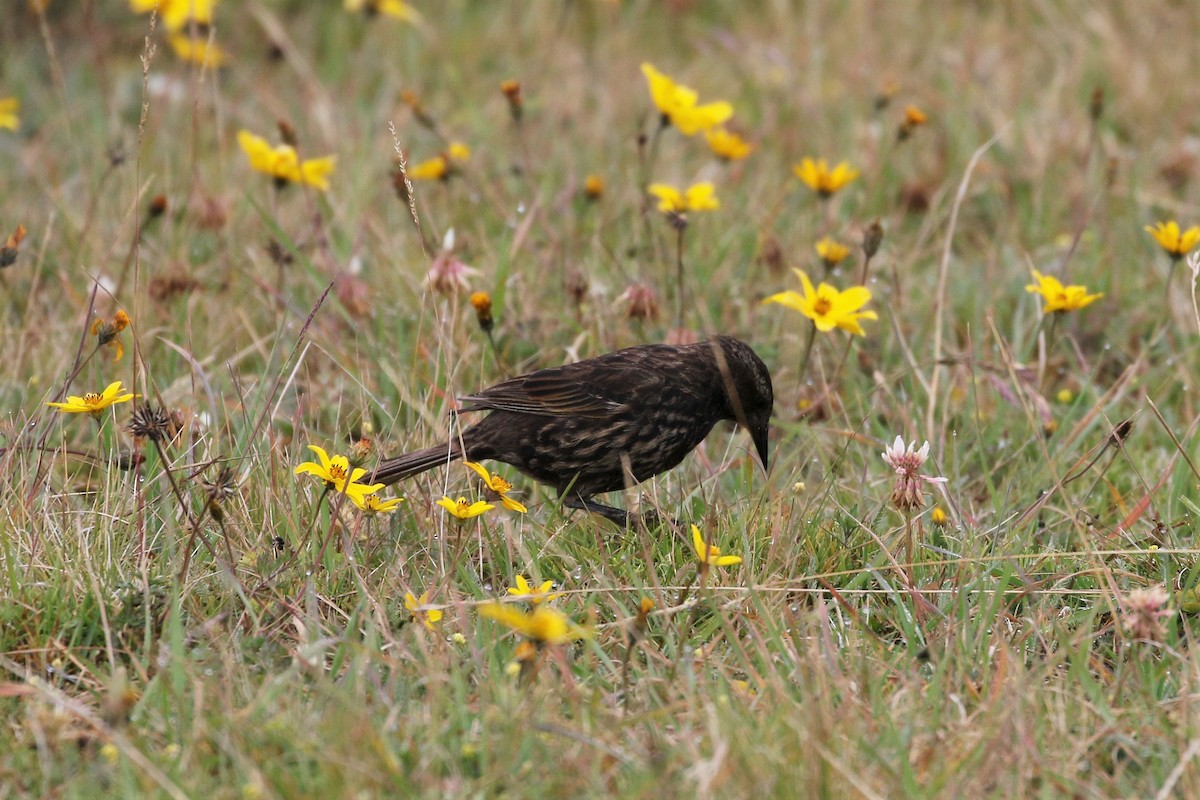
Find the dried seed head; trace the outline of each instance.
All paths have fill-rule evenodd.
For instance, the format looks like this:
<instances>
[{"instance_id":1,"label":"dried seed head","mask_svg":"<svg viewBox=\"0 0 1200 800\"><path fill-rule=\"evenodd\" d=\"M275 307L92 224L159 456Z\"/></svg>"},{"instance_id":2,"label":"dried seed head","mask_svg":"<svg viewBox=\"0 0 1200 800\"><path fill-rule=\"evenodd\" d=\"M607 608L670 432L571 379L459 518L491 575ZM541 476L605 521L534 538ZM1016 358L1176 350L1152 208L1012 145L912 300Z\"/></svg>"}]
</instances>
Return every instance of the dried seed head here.
<instances>
[{"instance_id":1,"label":"dried seed head","mask_svg":"<svg viewBox=\"0 0 1200 800\"><path fill-rule=\"evenodd\" d=\"M171 436L172 425L170 416L161 408L147 403L135 408L129 423L129 430L135 437L160 442L168 440Z\"/></svg>"},{"instance_id":2,"label":"dried seed head","mask_svg":"<svg viewBox=\"0 0 1200 800\"><path fill-rule=\"evenodd\" d=\"M873 257L878 251L882 243L884 236L883 227L877 218L864 230L862 244L865 256L869 259Z\"/></svg>"}]
</instances>

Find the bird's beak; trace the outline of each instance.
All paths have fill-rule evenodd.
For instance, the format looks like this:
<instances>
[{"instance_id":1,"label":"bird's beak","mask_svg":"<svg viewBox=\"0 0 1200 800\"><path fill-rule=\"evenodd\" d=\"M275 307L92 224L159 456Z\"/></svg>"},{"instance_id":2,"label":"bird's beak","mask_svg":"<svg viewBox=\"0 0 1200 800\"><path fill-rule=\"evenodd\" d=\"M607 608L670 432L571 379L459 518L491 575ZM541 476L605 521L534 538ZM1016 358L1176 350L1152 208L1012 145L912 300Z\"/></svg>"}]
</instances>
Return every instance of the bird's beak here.
<instances>
[{"instance_id":1,"label":"bird's beak","mask_svg":"<svg viewBox=\"0 0 1200 800\"><path fill-rule=\"evenodd\" d=\"M768 468L768 455L769 445L768 440L769 428L769 424L764 421L761 426L756 426L751 429L750 433L761 463L765 472Z\"/></svg>"}]
</instances>

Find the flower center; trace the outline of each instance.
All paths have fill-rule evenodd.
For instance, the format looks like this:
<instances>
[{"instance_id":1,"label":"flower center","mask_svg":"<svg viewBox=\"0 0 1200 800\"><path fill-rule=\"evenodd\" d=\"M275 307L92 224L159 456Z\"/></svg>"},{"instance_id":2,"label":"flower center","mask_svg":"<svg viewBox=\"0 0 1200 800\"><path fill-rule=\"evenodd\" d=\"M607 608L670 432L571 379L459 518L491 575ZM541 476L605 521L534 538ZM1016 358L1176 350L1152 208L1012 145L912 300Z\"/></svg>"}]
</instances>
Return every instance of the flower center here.
<instances>
[{"instance_id":1,"label":"flower center","mask_svg":"<svg viewBox=\"0 0 1200 800\"><path fill-rule=\"evenodd\" d=\"M820 316L825 316L832 310L832 303L829 298L824 297L820 297L815 300L813 307L816 314Z\"/></svg>"},{"instance_id":2,"label":"flower center","mask_svg":"<svg viewBox=\"0 0 1200 800\"><path fill-rule=\"evenodd\" d=\"M335 482L339 483L344 482L348 475L348 468L339 464L330 465L329 471L329 475Z\"/></svg>"},{"instance_id":3,"label":"flower center","mask_svg":"<svg viewBox=\"0 0 1200 800\"><path fill-rule=\"evenodd\" d=\"M101 394L90 392L84 395L83 399L85 404L89 406L97 406L101 400Z\"/></svg>"}]
</instances>

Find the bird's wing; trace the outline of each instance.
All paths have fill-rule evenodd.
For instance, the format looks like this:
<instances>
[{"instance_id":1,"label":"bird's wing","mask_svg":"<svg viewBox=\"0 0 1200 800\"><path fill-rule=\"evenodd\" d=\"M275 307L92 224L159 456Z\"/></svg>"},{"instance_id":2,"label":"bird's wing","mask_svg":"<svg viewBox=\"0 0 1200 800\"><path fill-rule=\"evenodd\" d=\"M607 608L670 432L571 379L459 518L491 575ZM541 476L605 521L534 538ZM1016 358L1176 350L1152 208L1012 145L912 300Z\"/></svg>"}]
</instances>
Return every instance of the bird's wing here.
<instances>
[{"instance_id":1,"label":"bird's wing","mask_svg":"<svg viewBox=\"0 0 1200 800\"><path fill-rule=\"evenodd\" d=\"M461 398L465 404L461 411L496 410L553 416L606 417L625 407L634 388L661 382L663 378L652 366L628 362L615 363L599 358L564 366L542 370L507 380L474 394Z\"/></svg>"}]
</instances>

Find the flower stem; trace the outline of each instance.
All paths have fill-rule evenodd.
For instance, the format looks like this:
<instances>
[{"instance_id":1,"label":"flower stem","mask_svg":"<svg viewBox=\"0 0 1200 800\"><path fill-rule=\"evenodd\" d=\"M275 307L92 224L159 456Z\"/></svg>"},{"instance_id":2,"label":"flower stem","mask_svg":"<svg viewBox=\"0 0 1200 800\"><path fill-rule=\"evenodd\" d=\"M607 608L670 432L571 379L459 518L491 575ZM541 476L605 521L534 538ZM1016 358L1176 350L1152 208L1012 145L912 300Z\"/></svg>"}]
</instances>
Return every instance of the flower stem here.
<instances>
[{"instance_id":1,"label":"flower stem","mask_svg":"<svg viewBox=\"0 0 1200 800\"><path fill-rule=\"evenodd\" d=\"M677 233L676 291L676 327L682 329L683 325L684 303L684 269L683 264L684 236L686 227L680 226Z\"/></svg>"},{"instance_id":2,"label":"flower stem","mask_svg":"<svg viewBox=\"0 0 1200 800\"><path fill-rule=\"evenodd\" d=\"M815 322L810 323L809 334L804 353L801 360L799 375L801 381L806 372L815 342L816 326Z\"/></svg>"}]
</instances>

